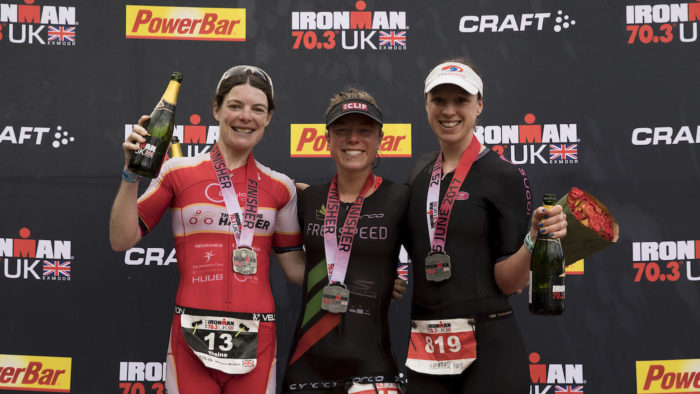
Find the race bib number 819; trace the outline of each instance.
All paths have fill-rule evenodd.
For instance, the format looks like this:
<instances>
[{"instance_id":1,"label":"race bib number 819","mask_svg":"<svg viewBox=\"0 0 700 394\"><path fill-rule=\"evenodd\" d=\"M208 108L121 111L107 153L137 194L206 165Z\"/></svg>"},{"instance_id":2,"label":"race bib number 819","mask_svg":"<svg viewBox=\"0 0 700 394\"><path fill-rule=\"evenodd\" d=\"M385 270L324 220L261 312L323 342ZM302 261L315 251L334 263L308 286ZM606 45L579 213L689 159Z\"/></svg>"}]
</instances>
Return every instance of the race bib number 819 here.
<instances>
[{"instance_id":1,"label":"race bib number 819","mask_svg":"<svg viewBox=\"0 0 700 394\"><path fill-rule=\"evenodd\" d=\"M476 358L476 342L474 334L474 322L470 319L446 319L448 320L413 321L414 325L412 329L406 366L412 370L423 373L437 375L444 375L461 374Z\"/></svg>"}]
</instances>

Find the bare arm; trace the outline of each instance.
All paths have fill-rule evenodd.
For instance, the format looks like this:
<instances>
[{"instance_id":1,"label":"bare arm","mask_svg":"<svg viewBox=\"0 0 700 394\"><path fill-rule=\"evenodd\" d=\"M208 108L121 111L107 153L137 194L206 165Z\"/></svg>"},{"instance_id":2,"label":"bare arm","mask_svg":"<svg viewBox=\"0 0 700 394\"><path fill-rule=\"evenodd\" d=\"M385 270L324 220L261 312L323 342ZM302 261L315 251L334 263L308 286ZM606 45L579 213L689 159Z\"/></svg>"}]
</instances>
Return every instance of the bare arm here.
<instances>
[{"instance_id":1,"label":"bare arm","mask_svg":"<svg viewBox=\"0 0 700 394\"><path fill-rule=\"evenodd\" d=\"M276 255L288 281L302 287L305 267L305 251L293 251Z\"/></svg>"},{"instance_id":2,"label":"bare arm","mask_svg":"<svg viewBox=\"0 0 700 394\"><path fill-rule=\"evenodd\" d=\"M118 251L128 250L139 242L141 238L138 222L137 197L138 191L138 182L132 183L122 180L114 202L112 208L110 218L110 243L113 250ZM140 143L145 142L144 136L148 134L142 126L149 116L142 116L139 120L139 125L134 127L133 131L126 139L122 146L127 163L134 151L139 149Z\"/></svg>"},{"instance_id":3,"label":"bare arm","mask_svg":"<svg viewBox=\"0 0 700 394\"><path fill-rule=\"evenodd\" d=\"M531 254L523 244L518 251L502 261L497 263L494 268L494 273L496 282L500 289L506 294L520 293L529 283L529 270ZM563 238L566 234L566 216L562 211L562 207L557 205L547 210L542 207L538 207L535 211L532 217L530 231L530 237L534 241L540 231L546 234L553 234L552 238Z\"/></svg>"}]
</instances>

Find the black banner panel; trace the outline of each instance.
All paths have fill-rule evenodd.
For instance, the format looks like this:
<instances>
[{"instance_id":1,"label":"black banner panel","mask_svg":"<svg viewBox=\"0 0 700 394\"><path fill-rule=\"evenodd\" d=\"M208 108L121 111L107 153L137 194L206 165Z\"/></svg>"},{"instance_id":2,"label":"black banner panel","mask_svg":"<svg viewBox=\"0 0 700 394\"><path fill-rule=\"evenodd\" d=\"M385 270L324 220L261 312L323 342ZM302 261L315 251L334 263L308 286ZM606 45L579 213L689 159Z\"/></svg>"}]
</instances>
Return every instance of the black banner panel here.
<instances>
[{"instance_id":1,"label":"black banner panel","mask_svg":"<svg viewBox=\"0 0 700 394\"><path fill-rule=\"evenodd\" d=\"M620 224L620 239L613 245L568 267L566 312L557 318L530 315L526 290L510 299L529 354L531 393L700 393L700 233L694 223L700 222L700 73L700 2L526 1L365 1L143 0L138 2L58 0L0 0L0 191L0 296L3 318L0 327L0 390L85 393L164 393L165 360L179 274L169 215L135 247L125 252L111 251L108 221L124 162L121 144L141 115L151 113L174 70L184 74L174 127L186 157L208 152L218 138L219 126L212 113L212 97L222 72L236 64L258 65L274 80L276 109L254 158L302 183L327 183L336 171L325 141L324 113L332 94L350 85L373 93L385 117L378 175L403 183L417 156L440 149L426 118L423 82L432 66L459 55L472 60L484 81L483 111L474 130L480 141L526 171L537 205L545 192L562 196L576 185L604 202ZM301 289L289 283L275 260L270 272L277 313L277 387L279 392L300 307ZM392 302L390 316L394 354L404 371L409 329L412 266L404 251L401 264L408 273L409 289L404 300Z\"/></svg>"}]
</instances>

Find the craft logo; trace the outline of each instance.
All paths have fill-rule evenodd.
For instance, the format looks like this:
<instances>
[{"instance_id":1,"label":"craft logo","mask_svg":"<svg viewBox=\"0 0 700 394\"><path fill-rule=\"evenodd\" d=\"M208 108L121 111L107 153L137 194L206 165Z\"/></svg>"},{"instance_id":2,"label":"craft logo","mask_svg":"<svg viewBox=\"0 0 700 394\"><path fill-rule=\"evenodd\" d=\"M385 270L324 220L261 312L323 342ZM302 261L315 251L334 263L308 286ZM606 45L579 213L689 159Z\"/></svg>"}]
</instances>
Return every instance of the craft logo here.
<instances>
[{"instance_id":1,"label":"craft logo","mask_svg":"<svg viewBox=\"0 0 700 394\"><path fill-rule=\"evenodd\" d=\"M553 31L558 33L573 27L577 22L562 10L558 10L554 12L525 13L521 14L491 15L465 15L461 17L459 24L459 31L463 33L488 33L541 31L551 28Z\"/></svg>"},{"instance_id":2,"label":"craft logo","mask_svg":"<svg viewBox=\"0 0 700 394\"><path fill-rule=\"evenodd\" d=\"M12 126L5 126L0 133L0 144L25 145L41 145L50 143L53 148L61 148L75 141L75 138L66 129L65 131L61 125L54 128L48 127L21 126L16 128Z\"/></svg>"},{"instance_id":3,"label":"craft logo","mask_svg":"<svg viewBox=\"0 0 700 394\"><path fill-rule=\"evenodd\" d=\"M34 44L60 46L76 46L76 11L75 7L48 5L34 5L35 0L24 0L24 4L14 4L0 3L0 41L7 39L12 44Z\"/></svg>"},{"instance_id":4,"label":"craft logo","mask_svg":"<svg viewBox=\"0 0 700 394\"><path fill-rule=\"evenodd\" d=\"M165 249L161 248L141 248L135 247L126 251L124 257L124 264L131 266L167 266L171 264L177 264L176 254L175 249L171 249L167 254Z\"/></svg>"},{"instance_id":5,"label":"craft logo","mask_svg":"<svg viewBox=\"0 0 700 394\"><path fill-rule=\"evenodd\" d=\"M700 392L700 359L682 359L675 360L636 361L637 394L685 393L696 393Z\"/></svg>"},{"instance_id":6,"label":"craft logo","mask_svg":"<svg viewBox=\"0 0 700 394\"><path fill-rule=\"evenodd\" d=\"M525 124L517 125L502 125L476 126L475 132L481 143L490 145L492 149L514 164L578 164L578 157L579 141L576 123L564 124L535 124L535 114L527 113L524 118Z\"/></svg>"},{"instance_id":7,"label":"craft logo","mask_svg":"<svg viewBox=\"0 0 700 394\"><path fill-rule=\"evenodd\" d=\"M193 157L200 154L204 154L209 152L211 148L217 141L219 134L219 126L209 125L210 126L200 125L201 117L197 114L192 114L189 119L191 124L187 125L174 125L173 136L177 136L181 144L183 156L188 157ZM135 125L136 124L125 124L124 133L124 140L130 135Z\"/></svg>"},{"instance_id":8,"label":"craft logo","mask_svg":"<svg viewBox=\"0 0 700 394\"><path fill-rule=\"evenodd\" d=\"M539 353L534 352L529 355L531 384L529 394L559 393L583 393L583 389L586 382L583 376L583 364L548 364L540 363L540 357Z\"/></svg>"},{"instance_id":9,"label":"craft logo","mask_svg":"<svg viewBox=\"0 0 700 394\"><path fill-rule=\"evenodd\" d=\"M668 145L691 144L700 143L700 125L696 126L682 126L676 129L668 126L656 127L645 127L635 128L632 133L631 141L633 145L641 146L648 145Z\"/></svg>"},{"instance_id":10,"label":"craft logo","mask_svg":"<svg viewBox=\"0 0 700 394\"><path fill-rule=\"evenodd\" d=\"M632 242L632 253L633 267L636 271L634 281L639 282L643 281L650 282L676 282L684 276L689 281L700 281L700 240L683 240L681 241L645 242Z\"/></svg>"},{"instance_id":11,"label":"craft logo","mask_svg":"<svg viewBox=\"0 0 700 394\"><path fill-rule=\"evenodd\" d=\"M123 361L119 363L119 388L121 393L159 394L164 394L164 383L166 376L166 362L160 362Z\"/></svg>"},{"instance_id":12,"label":"craft logo","mask_svg":"<svg viewBox=\"0 0 700 394\"><path fill-rule=\"evenodd\" d=\"M366 1L360 0L355 3L355 11L298 11L292 12L291 19L292 36L294 40L292 47L296 50L300 49L313 50L330 50L340 47L345 50L405 50L407 46L407 36L406 11L374 11L366 10L367 6Z\"/></svg>"},{"instance_id":13,"label":"craft logo","mask_svg":"<svg viewBox=\"0 0 700 394\"><path fill-rule=\"evenodd\" d=\"M0 354L0 390L20 390L50 392L70 392L71 374L71 367L72 359L68 357L35 356Z\"/></svg>"},{"instance_id":14,"label":"craft logo","mask_svg":"<svg viewBox=\"0 0 700 394\"><path fill-rule=\"evenodd\" d=\"M674 42L689 43L698 41L698 22L700 18L700 0L695 2L646 5L626 5L625 10L625 16L626 28L629 33L628 44L666 44Z\"/></svg>"},{"instance_id":15,"label":"craft logo","mask_svg":"<svg viewBox=\"0 0 700 394\"><path fill-rule=\"evenodd\" d=\"M31 239L31 230L25 227L19 230L19 238L0 238L0 257L3 263L3 274L6 279L29 279L59 281L71 281L71 266L74 258L71 253L71 241L57 240Z\"/></svg>"},{"instance_id":16,"label":"craft logo","mask_svg":"<svg viewBox=\"0 0 700 394\"><path fill-rule=\"evenodd\" d=\"M326 129L325 124L291 124L291 130L290 155L292 158L297 157L330 157L330 153L325 135ZM411 157L412 152L411 133L411 124L400 124L384 124L382 129L385 134L380 145L380 153L381 157Z\"/></svg>"},{"instance_id":17,"label":"craft logo","mask_svg":"<svg viewBox=\"0 0 700 394\"><path fill-rule=\"evenodd\" d=\"M126 5L126 38L135 39L162 39L185 40L236 41L246 41L246 9L240 8L208 8Z\"/></svg>"}]
</instances>

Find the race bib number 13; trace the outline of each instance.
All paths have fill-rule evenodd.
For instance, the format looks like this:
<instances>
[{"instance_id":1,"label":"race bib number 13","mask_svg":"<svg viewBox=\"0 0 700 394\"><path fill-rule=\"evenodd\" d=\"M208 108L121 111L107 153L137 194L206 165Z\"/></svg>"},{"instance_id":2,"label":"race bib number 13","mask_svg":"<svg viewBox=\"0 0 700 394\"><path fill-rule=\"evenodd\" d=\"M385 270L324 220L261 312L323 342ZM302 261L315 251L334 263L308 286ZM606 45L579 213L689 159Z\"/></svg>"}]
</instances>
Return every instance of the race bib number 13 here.
<instances>
[{"instance_id":1,"label":"race bib number 13","mask_svg":"<svg viewBox=\"0 0 700 394\"><path fill-rule=\"evenodd\" d=\"M206 366L230 374L242 374L247 373L254 369L257 363L256 357L257 347L258 321L212 316L188 314L181 314L181 329L184 337L189 346Z\"/></svg>"}]
</instances>

